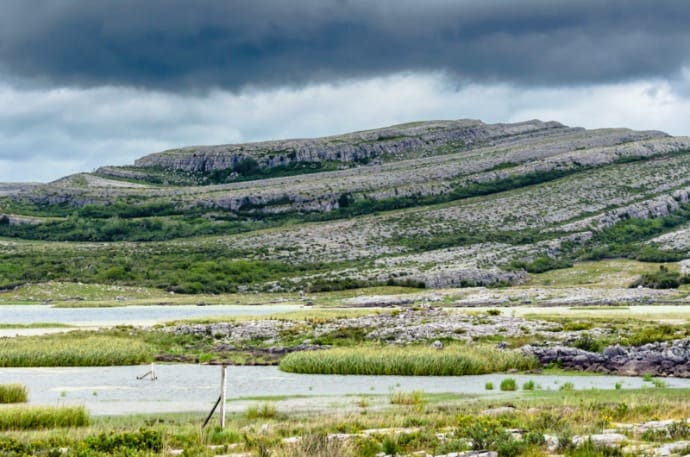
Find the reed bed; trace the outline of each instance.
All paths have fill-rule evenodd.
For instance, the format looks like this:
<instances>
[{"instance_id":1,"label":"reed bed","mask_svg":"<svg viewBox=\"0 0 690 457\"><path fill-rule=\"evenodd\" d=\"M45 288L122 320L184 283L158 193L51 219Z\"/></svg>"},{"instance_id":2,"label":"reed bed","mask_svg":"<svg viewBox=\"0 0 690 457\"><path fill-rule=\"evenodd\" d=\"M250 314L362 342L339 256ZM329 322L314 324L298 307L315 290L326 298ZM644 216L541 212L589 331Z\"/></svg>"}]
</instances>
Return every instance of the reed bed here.
<instances>
[{"instance_id":1,"label":"reed bed","mask_svg":"<svg viewBox=\"0 0 690 457\"><path fill-rule=\"evenodd\" d=\"M138 340L120 337L94 335L83 337L71 337L67 334L47 337L20 337L9 339L0 339L0 367L77 366L97 366L132 365L150 362L154 356L151 347Z\"/></svg>"},{"instance_id":2,"label":"reed bed","mask_svg":"<svg viewBox=\"0 0 690 457\"><path fill-rule=\"evenodd\" d=\"M55 407L33 406L12 406L0 408L0 430L29 430L46 429L62 427L80 427L89 425L89 414L83 406L73 407Z\"/></svg>"},{"instance_id":3,"label":"reed bed","mask_svg":"<svg viewBox=\"0 0 690 457\"><path fill-rule=\"evenodd\" d=\"M538 367L538 363L534 358L528 357L516 350L502 350L486 345L449 345L442 350L427 347L413 346L399 347L387 346L339 348L329 350L292 353L281 360L280 369L287 372L319 374L393 375L436 376L456 376L502 372L511 369L525 370Z\"/></svg>"},{"instance_id":4,"label":"reed bed","mask_svg":"<svg viewBox=\"0 0 690 457\"><path fill-rule=\"evenodd\" d=\"M0 384L0 404L22 403L27 402L28 398L28 392L26 386L19 384Z\"/></svg>"}]
</instances>

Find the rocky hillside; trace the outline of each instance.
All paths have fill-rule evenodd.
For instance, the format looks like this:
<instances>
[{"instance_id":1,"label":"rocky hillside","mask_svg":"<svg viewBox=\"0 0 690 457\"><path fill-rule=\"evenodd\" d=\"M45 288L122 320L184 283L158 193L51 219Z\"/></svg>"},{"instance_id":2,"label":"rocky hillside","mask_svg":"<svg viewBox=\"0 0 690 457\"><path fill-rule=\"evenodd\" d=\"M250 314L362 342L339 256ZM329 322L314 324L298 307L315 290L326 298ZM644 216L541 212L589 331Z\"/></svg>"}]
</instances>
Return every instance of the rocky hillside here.
<instances>
[{"instance_id":1,"label":"rocky hillside","mask_svg":"<svg viewBox=\"0 0 690 457\"><path fill-rule=\"evenodd\" d=\"M144 245L153 265L174 253L195 252L200 263L216 256L255 263L256 274L239 282L251 288L340 288L368 284L395 283L434 287L518 283L530 272L558 268L580 258L629 257L645 260L678 260L689 257L685 238L690 222L690 139L652 131L571 128L555 122L532 121L515 124L485 124L476 120L423 122L324 138L187 148L148 155L129 167L104 167L96 172L73 175L46 185L0 188L0 235L10 242L22 240L70 241L69 250L76 257L102 249L128 253L120 261L103 254L114 281L136 282L138 265L126 260ZM149 285L166 287L188 281L171 263L171 277L149 278ZM195 282L195 289L214 291L220 286L207 287L206 269ZM79 242L130 242L149 244L83 245ZM65 245L50 245L57 255ZM25 244L10 244L21 253ZM221 283L222 271L213 282Z\"/></svg>"},{"instance_id":2,"label":"rocky hillside","mask_svg":"<svg viewBox=\"0 0 690 457\"><path fill-rule=\"evenodd\" d=\"M322 163L335 162L345 164L379 162L432 156L472 148L482 144L495 143L509 137L514 139L527 136L545 136L562 133L569 129L559 123L534 121L515 124L502 124L488 125L476 120L421 122L322 138L273 141L232 145L190 147L166 151L141 158L135 162L135 167L170 169L208 173L217 170L235 169L244 162L254 161L261 170L304 163Z\"/></svg>"}]
</instances>

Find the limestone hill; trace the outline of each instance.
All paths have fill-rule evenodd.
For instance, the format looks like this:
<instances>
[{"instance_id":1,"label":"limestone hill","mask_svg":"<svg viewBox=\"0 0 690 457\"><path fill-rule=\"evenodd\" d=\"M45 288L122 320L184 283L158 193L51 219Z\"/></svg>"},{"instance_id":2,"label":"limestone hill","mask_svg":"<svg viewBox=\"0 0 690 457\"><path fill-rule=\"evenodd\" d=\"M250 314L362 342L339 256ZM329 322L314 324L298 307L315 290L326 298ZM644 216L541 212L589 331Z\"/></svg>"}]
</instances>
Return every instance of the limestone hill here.
<instances>
[{"instance_id":1,"label":"limestone hill","mask_svg":"<svg viewBox=\"0 0 690 457\"><path fill-rule=\"evenodd\" d=\"M0 287L38 280L51 269L31 255L39 248L58 264L68 255L78 267L63 266L55 279L117 282L191 291L235 290L244 287L264 289L341 288L384 283L432 287L517 283L525 278L525 271L539 271L566 265L579 258L632 257L644 260L677 260L688 257L688 243L683 241L690 221L690 139L652 131L571 128L555 122L532 121L514 124L485 124L476 120L421 122L324 138L185 148L145 156L130 167L108 167L41 185L0 187L0 236L4 237L8 266Z\"/></svg>"}]
</instances>

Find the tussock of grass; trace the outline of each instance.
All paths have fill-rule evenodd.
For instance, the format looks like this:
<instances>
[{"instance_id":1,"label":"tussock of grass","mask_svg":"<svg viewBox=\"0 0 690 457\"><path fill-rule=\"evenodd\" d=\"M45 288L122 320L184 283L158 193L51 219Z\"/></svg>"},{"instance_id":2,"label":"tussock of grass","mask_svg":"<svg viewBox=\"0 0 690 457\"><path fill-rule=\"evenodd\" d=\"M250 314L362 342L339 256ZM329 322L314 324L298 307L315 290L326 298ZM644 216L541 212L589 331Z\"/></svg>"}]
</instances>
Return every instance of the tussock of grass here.
<instances>
[{"instance_id":1,"label":"tussock of grass","mask_svg":"<svg viewBox=\"0 0 690 457\"><path fill-rule=\"evenodd\" d=\"M131 365L149 362L152 360L152 351L150 347L138 340L119 337L93 335L79 338L62 335L48 337L21 337L0 340L0 367L72 366L96 366Z\"/></svg>"},{"instance_id":2,"label":"tussock of grass","mask_svg":"<svg viewBox=\"0 0 690 457\"><path fill-rule=\"evenodd\" d=\"M400 392L402 391L393 392L389 395L389 399L391 404L402 405L412 405L419 406L425 404L424 392L420 390L416 390L411 392Z\"/></svg>"},{"instance_id":3,"label":"tussock of grass","mask_svg":"<svg viewBox=\"0 0 690 457\"><path fill-rule=\"evenodd\" d=\"M19 384L2 384L0 387L0 404L19 403L23 403L27 401L28 397L28 392L26 386Z\"/></svg>"},{"instance_id":4,"label":"tussock of grass","mask_svg":"<svg viewBox=\"0 0 690 457\"><path fill-rule=\"evenodd\" d=\"M501 381L500 386L500 390L503 391L515 391L517 388L517 384L515 379L511 378L506 378Z\"/></svg>"},{"instance_id":5,"label":"tussock of grass","mask_svg":"<svg viewBox=\"0 0 690 457\"><path fill-rule=\"evenodd\" d=\"M246 415L247 419L255 419L260 418L265 419L276 418L278 414L275 405L271 403L263 403L259 405L254 405L247 408Z\"/></svg>"},{"instance_id":6,"label":"tussock of grass","mask_svg":"<svg viewBox=\"0 0 690 457\"><path fill-rule=\"evenodd\" d=\"M356 446L352 443L347 441L331 438L325 433L308 433L303 436L297 442L285 445L275 455L278 457L353 457L361 454L357 452Z\"/></svg>"},{"instance_id":7,"label":"tussock of grass","mask_svg":"<svg viewBox=\"0 0 690 457\"><path fill-rule=\"evenodd\" d=\"M452 376L493 373L514 369L522 370L534 368L538 365L535 359L525 356L520 351L500 350L492 346L480 345L473 346L449 345L441 351L426 347L370 347L340 348L322 351L291 353L280 362L280 369L289 372L323 374L393 375Z\"/></svg>"},{"instance_id":8,"label":"tussock of grass","mask_svg":"<svg viewBox=\"0 0 690 457\"><path fill-rule=\"evenodd\" d=\"M0 430L27 430L44 429L62 427L76 427L87 426L89 423L89 416L86 410L83 406L77 407L48 407L26 406L14 406L3 408L0 417Z\"/></svg>"}]
</instances>

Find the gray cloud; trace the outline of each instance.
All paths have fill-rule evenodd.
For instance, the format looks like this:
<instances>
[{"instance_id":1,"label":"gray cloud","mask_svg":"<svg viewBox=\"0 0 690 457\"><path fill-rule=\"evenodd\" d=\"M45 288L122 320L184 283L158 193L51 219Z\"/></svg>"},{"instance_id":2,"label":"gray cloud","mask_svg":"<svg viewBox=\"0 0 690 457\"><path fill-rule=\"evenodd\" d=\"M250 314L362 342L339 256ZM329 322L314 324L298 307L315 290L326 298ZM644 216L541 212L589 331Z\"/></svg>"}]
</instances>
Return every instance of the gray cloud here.
<instances>
[{"instance_id":1,"label":"gray cloud","mask_svg":"<svg viewBox=\"0 0 690 457\"><path fill-rule=\"evenodd\" d=\"M261 0L98 0L5 0L0 3L0 67L6 78L45 85L92 87L103 85L132 86L164 90L205 90L217 87L234 91L249 87L304 86L313 83L371 77L408 71L415 72L442 71L461 82L504 82L526 86L582 85L677 75L690 60L690 11L685 0L566 0L484 0L480 2L441 0L416 1L408 0Z\"/></svg>"},{"instance_id":2,"label":"gray cloud","mask_svg":"<svg viewBox=\"0 0 690 457\"><path fill-rule=\"evenodd\" d=\"M690 116L690 101L677 92L676 86L690 87L690 72L674 83L658 80L559 88L522 88L507 84L467 84L458 90L437 74L409 73L337 84L327 83L292 89L284 88L238 93L215 89L204 94L174 94L158 91L110 87L84 89L80 88L26 89L0 83L0 181L49 181L75 172L88 171L103 165L129 164L145 154L184 145L232 143L272 139L320 136L420 120L468 117L491 122L514 122L537 118L592 128L623 126L638 129L658 129L674 134L689 134L687 120Z\"/></svg>"}]
</instances>

